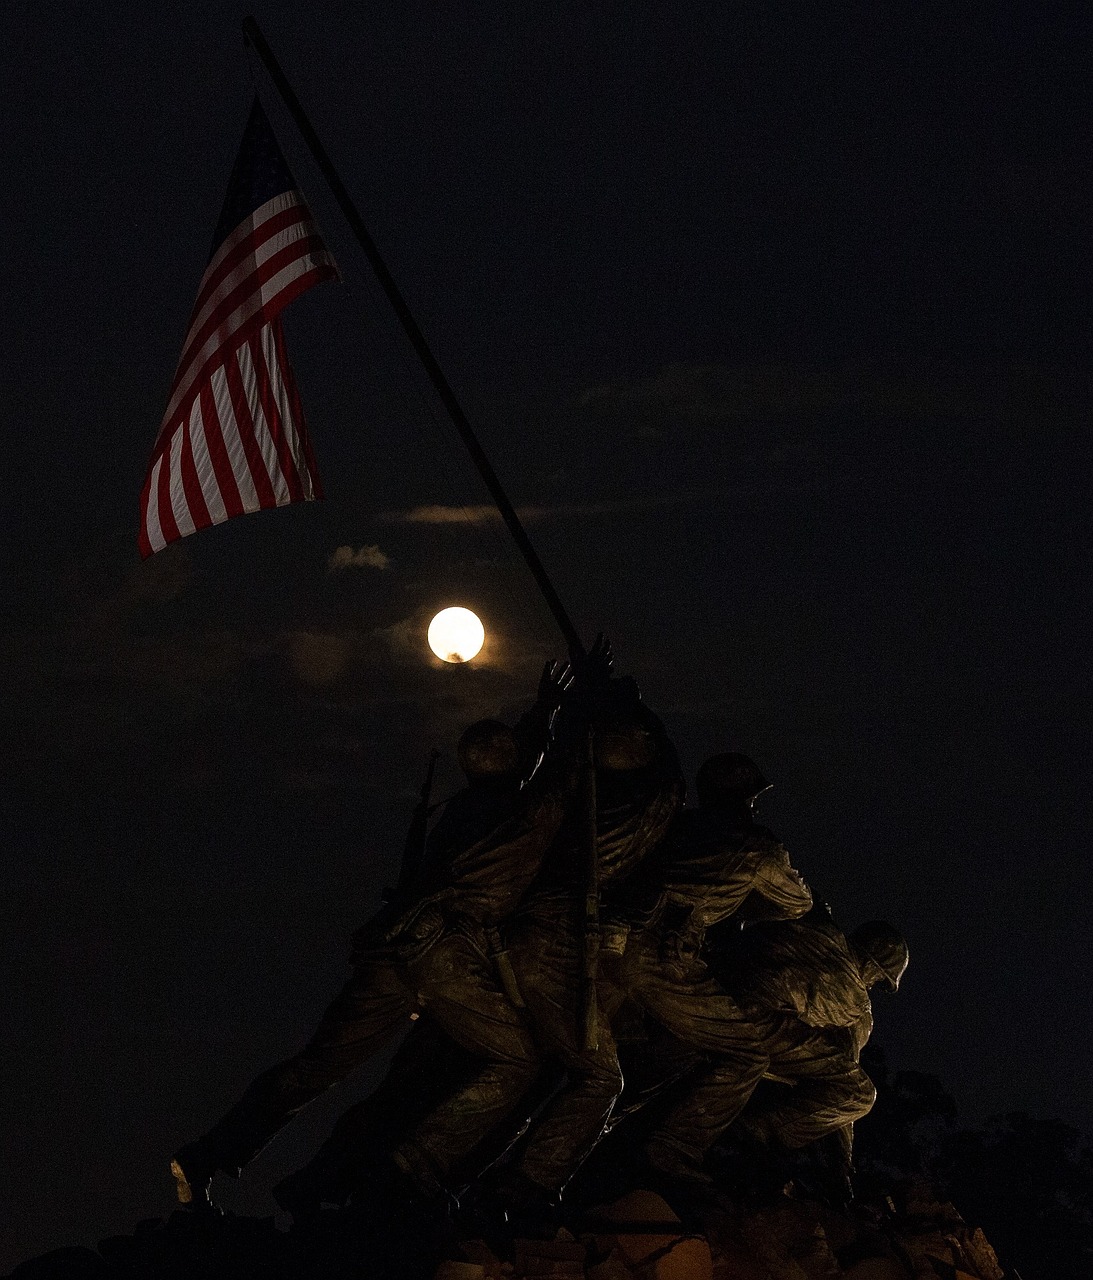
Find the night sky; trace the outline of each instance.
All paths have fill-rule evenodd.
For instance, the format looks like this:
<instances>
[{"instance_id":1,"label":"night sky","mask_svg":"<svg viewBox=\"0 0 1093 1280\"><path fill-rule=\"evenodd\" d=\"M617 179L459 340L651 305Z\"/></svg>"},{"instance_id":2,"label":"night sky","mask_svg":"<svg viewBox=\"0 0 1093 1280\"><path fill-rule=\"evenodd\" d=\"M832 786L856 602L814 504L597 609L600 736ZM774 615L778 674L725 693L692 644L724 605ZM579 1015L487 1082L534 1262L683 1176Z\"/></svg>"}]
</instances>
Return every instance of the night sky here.
<instances>
[{"instance_id":1,"label":"night sky","mask_svg":"<svg viewBox=\"0 0 1093 1280\"><path fill-rule=\"evenodd\" d=\"M689 775L714 750L747 750L776 785L761 811L846 928L879 915L904 929L913 959L901 993L876 999L877 1037L893 1066L940 1074L968 1121L1019 1108L1091 1128L1089 769L1089 36L1077 6L698 3L425 4L267 3L256 12L518 507L582 635L604 629L677 743ZM169 1153L212 1123L253 1074L298 1047L344 977L348 938L389 882L430 748L445 750L439 795L457 787L454 740L472 718L519 714L560 638L279 100L242 48L237 4L69 4L6 4L0 26L2 133L3 658L0 925L0 1269L62 1243L91 1242L173 1209ZM252 93L252 76L346 283L319 286L285 313L286 332L328 499L228 522L140 563L136 548L138 494ZM239 1210L271 1213L270 1184L306 1158L339 1111L375 1080L375 1067L319 1103L228 1191ZM427 619L452 602L476 609L491 639L472 667L441 667L424 649Z\"/></svg>"}]
</instances>

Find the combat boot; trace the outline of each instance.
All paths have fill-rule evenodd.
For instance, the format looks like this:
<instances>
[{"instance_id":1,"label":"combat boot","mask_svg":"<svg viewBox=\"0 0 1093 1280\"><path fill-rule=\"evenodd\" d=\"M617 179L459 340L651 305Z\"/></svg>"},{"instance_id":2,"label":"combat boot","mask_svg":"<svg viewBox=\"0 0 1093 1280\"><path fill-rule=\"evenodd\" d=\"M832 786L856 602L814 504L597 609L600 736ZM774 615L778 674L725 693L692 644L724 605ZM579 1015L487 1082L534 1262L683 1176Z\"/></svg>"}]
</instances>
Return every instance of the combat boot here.
<instances>
[{"instance_id":1,"label":"combat boot","mask_svg":"<svg viewBox=\"0 0 1093 1280\"><path fill-rule=\"evenodd\" d=\"M703 1166L702 1157L664 1136L654 1136L644 1146L644 1156L651 1170L672 1181L691 1186L710 1185L713 1179Z\"/></svg>"},{"instance_id":2,"label":"combat boot","mask_svg":"<svg viewBox=\"0 0 1093 1280\"><path fill-rule=\"evenodd\" d=\"M534 1181L512 1164L501 1168L487 1183L485 1194L506 1224L506 1234L511 1238L550 1240L555 1238L560 1197L558 1193Z\"/></svg>"},{"instance_id":3,"label":"combat boot","mask_svg":"<svg viewBox=\"0 0 1093 1280\"><path fill-rule=\"evenodd\" d=\"M211 1196L212 1179L220 1166L200 1139L184 1146L177 1151L171 1161L170 1168L176 1183L176 1193L179 1203L190 1207L196 1212L212 1212L217 1211Z\"/></svg>"},{"instance_id":4,"label":"combat boot","mask_svg":"<svg viewBox=\"0 0 1093 1280\"><path fill-rule=\"evenodd\" d=\"M388 1158L380 1163L379 1176L385 1180L389 1189L409 1201L431 1207L449 1218L459 1210L459 1199L442 1181L434 1165L425 1152L410 1142L405 1142L391 1152Z\"/></svg>"},{"instance_id":5,"label":"combat boot","mask_svg":"<svg viewBox=\"0 0 1093 1280\"><path fill-rule=\"evenodd\" d=\"M850 1145L840 1140L839 1133L826 1136L803 1153L805 1157L793 1180L797 1192L801 1197L815 1200L836 1212L846 1212L854 1201L855 1193L852 1177L853 1170Z\"/></svg>"}]
</instances>

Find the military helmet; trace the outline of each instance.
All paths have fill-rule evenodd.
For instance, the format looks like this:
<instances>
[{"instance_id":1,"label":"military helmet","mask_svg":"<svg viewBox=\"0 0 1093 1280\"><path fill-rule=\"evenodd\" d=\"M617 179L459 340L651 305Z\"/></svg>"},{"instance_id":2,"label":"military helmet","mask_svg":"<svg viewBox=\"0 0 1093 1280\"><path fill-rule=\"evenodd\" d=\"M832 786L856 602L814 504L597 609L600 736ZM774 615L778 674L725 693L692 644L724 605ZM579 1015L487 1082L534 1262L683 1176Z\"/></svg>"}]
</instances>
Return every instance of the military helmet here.
<instances>
[{"instance_id":1,"label":"military helmet","mask_svg":"<svg viewBox=\"0 0 1093 1280\"><path fill-rule=\"evenodd\" d=\"M499 721L485 718L470 725L461 735L457 749L458 762L469 780L478 781L501 779L516 774L519 768L519 748L512 728Z\"/></svg>"},{"instance_id":2,"label":"military helmet","mask_svg":"<svg viewBox=\"0 0 1093 1280\"><path fill-rule=\"evenodd\" d=\"M881 972L886 988L891 991L896 991L909 960L909 953L907 943L897 929L886 921L867 921L856 928L848 939L854 951L862 958L871 959Z\"/></svg>"},{"instance_id":3,"label":"military helmet","mask_svg":"<svg viewBox=\"0 0 1093 1280\"><path fill-rule=\"evenodd\" d=\"M702 764L696 774L696 788L700 805L723 804L730 801L743 802L751 801L772 787L750 758L740 753L728 752L711 757Z\"/></svg>"},{"instance_id":4,"label":"military helmet","mask_svg":"<svg viewBox=\"0 0 1093 1280\"><path fill-rule=\"evenodd\" d=\"M638 716L622 713L597 717L594 726L593 746L596 768L617 772L626 772L645 768L652 763L656 750L656 744L650 731Z\"/></svg>"}]
</instances>

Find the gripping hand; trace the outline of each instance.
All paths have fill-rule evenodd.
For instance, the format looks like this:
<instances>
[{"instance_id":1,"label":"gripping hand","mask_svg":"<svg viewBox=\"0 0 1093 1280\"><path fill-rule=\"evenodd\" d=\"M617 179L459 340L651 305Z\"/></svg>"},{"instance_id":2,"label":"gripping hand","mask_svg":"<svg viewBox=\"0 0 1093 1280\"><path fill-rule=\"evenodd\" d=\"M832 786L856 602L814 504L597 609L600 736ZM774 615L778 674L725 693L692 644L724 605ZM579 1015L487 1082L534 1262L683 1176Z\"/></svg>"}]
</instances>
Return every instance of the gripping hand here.
<instances>
[{"instance_id":1,"label":"gripping hand","mask_svg":"<svg viewBox=\"0 0 1093 1280\"><path fill-rule=\"evenodd\" d=\"M573 682L574 677L569 664L551 660L545 664L539 683L537 693L537 702L546 709L555 712L561 705L566 691Z\"/></svg>"}]
</instances>

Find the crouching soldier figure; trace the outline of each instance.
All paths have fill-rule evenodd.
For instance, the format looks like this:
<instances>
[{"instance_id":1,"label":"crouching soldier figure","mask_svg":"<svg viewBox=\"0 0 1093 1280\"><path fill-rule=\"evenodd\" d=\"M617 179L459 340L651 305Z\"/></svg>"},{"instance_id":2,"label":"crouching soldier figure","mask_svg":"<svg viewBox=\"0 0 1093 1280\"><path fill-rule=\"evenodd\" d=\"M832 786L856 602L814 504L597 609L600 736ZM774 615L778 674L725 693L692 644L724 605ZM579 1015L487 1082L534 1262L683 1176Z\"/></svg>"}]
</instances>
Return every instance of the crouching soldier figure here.
<instances>
[{"instance_id":1,"label":"crouching soldier figure","mask_svg":"<svg viewBox=\"0 0 1093 1280\"><path fill-rule=\"evenodd\" d=\"M731 1132L771 1149L798 1149L833 1134L837 1149L827 1197L841 1204L849 1203L853 1124L869 1112L876 1098L875 1088L859 1064L859 1054L870 1036L873 1023L869 990L878 983L895 992L908 962L907 944L894 927L882 921L868 921L846 937L823 907L817 907L798 922L760 922L745 929L731 961L713 956L710 961L724 985L761 1034L766 1060L764 1075L790 1088L771 1091L766 1101L749 1105ZM670 1139L684 1144L709 1137L708 1116L724 1091L737 1098L737 1081L733 1072L724 1073L716 1063L698 1082L668 1122Z\"/></svg>"},{"instance_id":2,"label":"crouching soldier figure","mask_svg":"<svg viewBox=\"0 0 1093 1280\"><path fill-rule=\"evenodd\" d=\"M681 813L661 848L654 854L618 910L624 919L629 913L630 933L622 956L604 975L615 1007L631 1000L690 1050L714 1059L717 1087L686 1098L648 1138L644 1152L655 1171L689 1182L709 1181L702 1168L706 1152L741 1110L769 1064L763 1025L759 1025L708 969L702 954L706 931L742 910L768 918L795 919L812 908L811 891L790 863L789 854L772 833L754 821L754 800L770 787L750 758L727 752L705 762L695 778L700 808ZM639 916L651 904L643 928Z\"/></svg>"}]
</instances>

